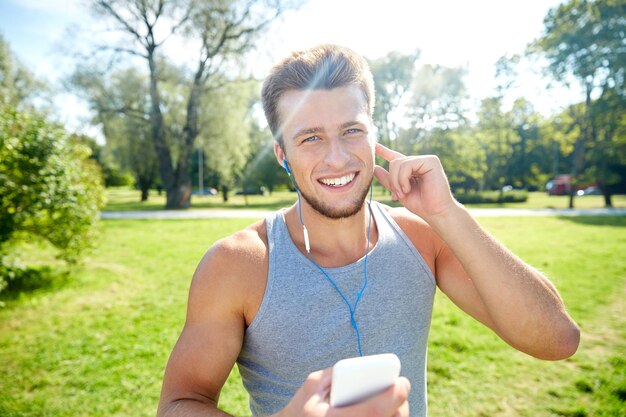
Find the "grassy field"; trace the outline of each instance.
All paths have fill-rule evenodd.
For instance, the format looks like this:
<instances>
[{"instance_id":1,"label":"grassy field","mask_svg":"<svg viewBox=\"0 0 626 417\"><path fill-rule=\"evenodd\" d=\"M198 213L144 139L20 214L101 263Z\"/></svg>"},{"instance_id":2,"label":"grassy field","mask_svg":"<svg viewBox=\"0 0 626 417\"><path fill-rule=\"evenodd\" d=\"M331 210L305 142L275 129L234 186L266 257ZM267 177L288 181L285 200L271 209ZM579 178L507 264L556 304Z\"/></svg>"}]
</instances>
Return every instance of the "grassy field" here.
<instances>
[{"instance_id":1,"label":"grassy field","mask_svg":"<svg viewBox=\"0 0 626 417\"><path fill-rule=\"evenodd\" d=\"M288 191L278 191L269 196L245 196L231 195L228 203L223 203L221 195L213 196L192 196L192 209L228 208L233 209L276 209L290 205L297 199L296 194ZM140 191L124 188L113 188L107 190L107 204L104 210L126 211L133 210L158 210L163 209L165 202L165 193L160 196L156 191L152 191L148 201L140 202ZM569 203L569 196L549 196L544 192L531 192L526 202L522 203L486 204L473 204L467 206L474 207L537 208L567 208ZM604 208L603 196L591 195L575 198L575 208ZM384 193L380 187L374 187L374 199L381 202L394 206L399 204L391 200L388 193ZM617 195L613 197L613 207L626 207L626 195Z\"/></svg>"},{"instance_id":2,"label":"grassy field","mask_svg":"<svg viewBox=\"0 0 626 417\"><path fill-rule=\"evenodd\" d=\"M81 267L71 271L61 269L43 270L41 287L22 291L17 289L4 295L5 306L0 309L0 416L154 416L164 365L183 323L189 280L198 261L211 242L248 224L251 220L117 220L103 222L100 242ZM626 416L626 217L522 218L480 218L481 223L519 255L548 274L560 290L570 312L582 328L582 341L578 353L564 362L543 362L515 351L456 308L442 294L437 295L429 346L428 376L430 417L471 416ZM221 396L221 406L237 416L249 415L246 396L235 368ZM48 252L32 247L40 263L47 263Z\"/></svg>"}]
</instances>

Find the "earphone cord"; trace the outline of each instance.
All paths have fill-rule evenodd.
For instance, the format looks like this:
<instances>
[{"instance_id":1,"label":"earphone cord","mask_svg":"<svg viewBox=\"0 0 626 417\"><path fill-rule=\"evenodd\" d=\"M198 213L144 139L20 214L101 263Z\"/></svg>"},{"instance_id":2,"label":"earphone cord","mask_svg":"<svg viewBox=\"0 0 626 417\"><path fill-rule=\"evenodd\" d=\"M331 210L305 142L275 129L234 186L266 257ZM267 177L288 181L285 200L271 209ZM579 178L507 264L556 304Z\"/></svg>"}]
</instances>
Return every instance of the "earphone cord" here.
<instances>
[{"instance_id":1,"label":"earphone cord","mask_svg":"<svg viewBox=\"0 0 626 417\"><path fill-rule=\"evenodd\" d=\"M373 186L371 186L368 207L370 214L368 223L367 240L367 244L364 262L364 281L363 286L357 294L357 297L353 307L331 278L326 272L313 258L309 252L307 252L307 256L311 261L322 273L341 297L348 308L350 313L351 324L355 331L356 332L359 355L363 356L361 344L361 338L355 316L358 304L367 286L367 262L370 246L370 241L372 217L372 210L371 206L373 190ZM300 194L298 191L298 204L300 221L302 226L304 227L302 216Z\"/></svg>"}]
</instances>

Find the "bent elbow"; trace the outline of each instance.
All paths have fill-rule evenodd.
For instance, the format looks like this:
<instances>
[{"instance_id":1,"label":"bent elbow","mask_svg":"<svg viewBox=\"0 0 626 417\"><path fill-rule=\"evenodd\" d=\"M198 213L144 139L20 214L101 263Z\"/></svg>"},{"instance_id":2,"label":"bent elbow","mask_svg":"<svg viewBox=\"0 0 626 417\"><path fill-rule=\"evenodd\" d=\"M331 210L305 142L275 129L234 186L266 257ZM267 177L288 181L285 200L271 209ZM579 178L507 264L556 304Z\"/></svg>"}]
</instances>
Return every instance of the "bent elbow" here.
<instances>
[{"instance_id":1,"label":"bent elbow","mask_svg":"<svg viewBox=\"0 0 626 417\"><path fill-rule=\"evenodd\" d=\"M563 328L555 338L554 346L549 355L543 359L550 360L561 360L566 359L574 355L578 348L580 341L580 329L573 321Z\"/></svg>"}]
</instances>

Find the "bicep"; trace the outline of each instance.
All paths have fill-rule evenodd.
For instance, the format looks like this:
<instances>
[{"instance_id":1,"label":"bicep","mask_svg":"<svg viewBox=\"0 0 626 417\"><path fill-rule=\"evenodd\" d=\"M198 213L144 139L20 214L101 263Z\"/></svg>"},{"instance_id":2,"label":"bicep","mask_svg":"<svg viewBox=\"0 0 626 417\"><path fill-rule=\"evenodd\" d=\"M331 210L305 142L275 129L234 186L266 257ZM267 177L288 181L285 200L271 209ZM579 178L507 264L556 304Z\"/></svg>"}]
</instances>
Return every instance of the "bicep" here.
<instances>
[{"instance_id":1,"label":"bicep","mask_svg":"<svg viewBox=\"0 0 626 417\"><path fill-rule=\"evenodd\" d=\"M210 326L194 325L186 325L170 356L165 373L163 387L163 397L168 402L180 399L194 399L204 402L209 401L216 404L219 397L219 393L229 374L237 358L241 345L242 336L236 333L233 327L225 323L214 323Z\"/></svg>"},{"instance_id":2,"label":"bicep","mask_svg":"<svg viewBox=\"0 0 626 417\"><path fill-rule=\"evenodd\" d=\"M170 402L182 399L192 399L216 404L222 387L228 377L241 349L245 328L245 321L240 309L241 301L237 299L237 293L228 283L209 277L195 276L191 287L186 322L182 332L169 358L164 377L161 402ZM213 276L219 276L214 272Z\"/></svg>"}]
</instances>

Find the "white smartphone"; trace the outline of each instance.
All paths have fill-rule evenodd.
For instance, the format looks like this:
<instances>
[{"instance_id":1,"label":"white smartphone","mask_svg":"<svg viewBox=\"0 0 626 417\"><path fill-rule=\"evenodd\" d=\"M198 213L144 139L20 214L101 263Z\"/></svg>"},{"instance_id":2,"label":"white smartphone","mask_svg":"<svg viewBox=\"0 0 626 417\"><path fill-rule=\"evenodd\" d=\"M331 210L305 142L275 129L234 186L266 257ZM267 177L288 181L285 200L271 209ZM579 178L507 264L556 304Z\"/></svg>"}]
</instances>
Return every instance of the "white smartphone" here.
<instances>
[{"instance_id":1,"label":"white smartphone","mask_svg":"<svg viewBox=\"0 0 626 417\"><path fill-rule=\"evenodd\" d=\"M394 353L388 353L345 359L338 361L333 368L330 396L330 405L338 407L354 404L382 391L392 385L400 375L401 364L399 359Z\"/></svg>"}]
</instances>

